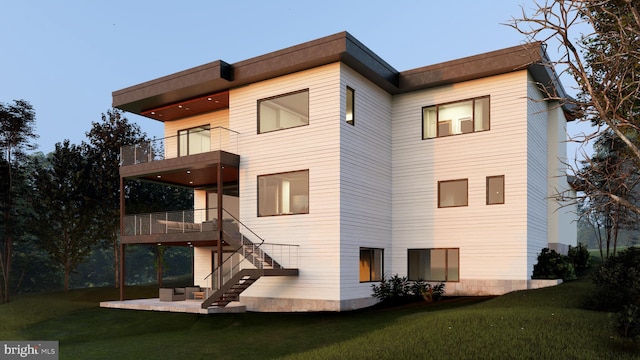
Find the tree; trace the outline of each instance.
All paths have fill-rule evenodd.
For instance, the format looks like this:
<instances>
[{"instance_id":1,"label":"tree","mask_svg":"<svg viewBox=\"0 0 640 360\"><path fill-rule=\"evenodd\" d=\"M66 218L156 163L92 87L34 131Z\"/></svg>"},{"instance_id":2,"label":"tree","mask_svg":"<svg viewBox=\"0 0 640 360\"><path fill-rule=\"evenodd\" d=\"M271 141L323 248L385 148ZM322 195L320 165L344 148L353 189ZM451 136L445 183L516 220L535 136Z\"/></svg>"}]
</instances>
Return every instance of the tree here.
<instances>
[{"instance_id":1,"label":"tree","mask_svg":"<svg viewBox=\"0 0 640 360\"><path fill-rule=\"evenodd\" d=\"M549 66L562 70L559 74L573 77L580 90L576 100L556 93L546 93L547 98L575 108L575 114L579 120L595 125L594 132L570 139L585 144L607 132L620 141L635 169L640 163L640 149L637 135L640 128L639 110L640 82L640 5L638 1L628 0L551 0L535 4L534 12L529 16L523 8L522 18L512 20L510 25L531 40L542 41L559 53L557 61L550 61ZM601 202L619 205L635 213L640 213L639 205L609 189L595 187L591 190ZM624 175L610 174L613 178ZM597 175L587 172L583 176ZM576 32L582 32L575 37Z\"/></svg>"},{"instance_id":2,"label":"tree","mask_svg":"<svg viewBox=\"0 0 640 360\"><path fill-rule=\"evenodd\" d=\"M105 234L105 243L111 245L114 253L114 284L118 287L118 264L120 205L120 184L119 180L120 150L122 146L136 144L148 141L145 135L137 125L129 122L126 117L122 117L122 112L116 109L112 109L102 114L101 122L92 122L92 129L86 133L89 143L84 145L92 166L91 179L99 196L98 200L100 204L100 214L97 225L101 227Z\"/></svg>"},{"instance_id":3,"label":"tree","mask_svg":"<svg viewBox=\"0 0 640 360\"><path fill-rule=\"evenodd\" d=\"M69 291L69 278L71 273L90 253L94 245L105 236L95 220L100 208L98 196L92 183L88 180L92 168L88 162L88 158L79 146L69 144L69 139L57 144L54 151L47 156L46 162L42 162L36 157L34 180L33 199L32 203L35 211L31 226L39 241L39 245L48 253L52 260L64 273L64 290Z\"/></svg>"},{"instance_id":4,"label":"tree","mask_svg":"<svg viewBox=\"0 0 640 360\"><path fill-rule=\"evenodd\" d=\"M640 178L633 159L620 139L610 131L605 131L599 136L594 145L595 153L590 159L583 161L584 165L578 174L580 181L580 189L583 193L579 200L581 205L580 216L586 219L593 227L602 259L616 254L620 230L635 228L638 222L638 214L628 209L625 205L618 202L611 201L610 197L603 194L613 194L633 204L639 204L638 191L640 183Z\"/></svg>"},{"instance_id":5,"label":"tree","mask_svg":"<svg viewBox=\"0 0 640 360\"><path fill-rule=\"evenodd\" d=\"M126 117L122 117L122 112L115 108L102 115L101 122L93 122L91 130L86 133L89 143L83 145L86 149L92 167L90 181L98 194L98 199L100 206L99 215L94 221L103 230L105 242L111 246L114 254L114 282L117 288L119 279L118 268L120 204L120 180L119 173L121 148L125 146L146 143L151 143L146 134L135 124L129 122ZM190 209L193 205L193 192L187 189L136 180L129 180L125 182L126 213L154 212L174 210ZM154 149L154 153L162 153L161 149ZM159 267L160 273L163 267Z\"/></svg>"},{"instance_id":6,"label":"tree","mask_svg":"<svg viewBox=\"0 0 640 360\"><path fill-rule=\"evenodd\" d=\"M0 203L0 210L3 219L2 232L0 240L0 303L10 302L10 290L13 250L14 243L18 240L20 229L16 225L21 218L15 200L16 189L21 182L15 180L24 179L20 164L25 159L26 151L35 149L36 145L30 142L38 137L34 132L35 126L35 112L30 104L23 100L14 100L13 104L6 104L0 103L0 150L0 182L2 183Z\"/></svg>"}]
</instances>

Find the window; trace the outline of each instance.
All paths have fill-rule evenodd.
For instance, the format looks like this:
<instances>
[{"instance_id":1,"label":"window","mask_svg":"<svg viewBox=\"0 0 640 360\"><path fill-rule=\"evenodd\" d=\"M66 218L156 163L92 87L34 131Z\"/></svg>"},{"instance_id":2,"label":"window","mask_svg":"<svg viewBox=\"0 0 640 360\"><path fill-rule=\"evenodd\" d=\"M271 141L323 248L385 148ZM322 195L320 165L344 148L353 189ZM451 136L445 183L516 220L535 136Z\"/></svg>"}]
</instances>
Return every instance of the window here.
<instances>
[{"instance_id":1,"label":"window","mask_svg":"<svg viewBox=\"0 0 640 360\"><path fill-rule=\"evenodd\" d=\"M383 272L383 249L367 248L360 248L360 282L364 282L381 281Z\"/></svg>"},{"instance_id":2,"label":"window","mask_svg":"<svg viewBox=\"0 0 640 360\"><path fill-rule=\"evenodd\" d=\"M468 179L460 179L461 180L438 181L438 208L468 206Z\"/></svg>"},{"instance_id":3,"label":"window","mask_svg":"<svg viewBox=\"0 0 640 360\"><path fill-rule=\"evenodd\" d=\"M499 176L490 176L486 178L486 190L487 192L486 197L486 201L487 205L500 204L504 204L504 175Z\"/></svg>"},{"instance_id":4,"label":"window","mask_svg":"<svg viewBox=\"0 0 640 360\"><path fill-rule=\"evenodd\" d=\"M459 281L459 249L456 248L452 249L408 249L408 280L441 281Z\"/></svg>"},{"instance_id":5,"label":"window","mask_svg":"<svg viewBox=\"0 0 640 360\"><path fill-rule=\"evenodd\" d=\"M355 90L347 86L346 91L346 122L351 125L355 125Z\"/></svg>"},{"instance_id":6,"label":"window","mask_svg":"<svg viewBox=\"0 0 640 360\"><path fill-rule=\"evenodd\" d=\"M258 102L258 133L263 133L306 125L309 123L309 94L308 89L296 92L287 94L260 100Z\"/></svg>"},{"instance_id":7,"label":"window","mask_svg":"<svg viewBox=\"0 0 640 360\"><path fill-rule=\"evenodd\" d=\"M276 174L258 176L258 216L267 216L297 214L305 214L309 213L309 170L300 171Z\"/></svg>"},{"instance_id":8,"label":"window","mask_svg":"<svg viewBox=\"0 0 640 360\"><path fill-rule=\"evenodd\" d=\"M424 139L489 130L490 121L489 110L489 96L474 99L439 105L429 106L423 108L423 133L422 138Z\"/></svg>"},{"instance_id":9,"label":"window","mask_svg":"<svg viewBox=\"0 0 640 360\"><path fill-rule=\"evenodd\" d=\"M192 155L211 151L210 138L210 126L207 125L197 127L178 131L178 156Z\"/></svg>"}]
</instances>

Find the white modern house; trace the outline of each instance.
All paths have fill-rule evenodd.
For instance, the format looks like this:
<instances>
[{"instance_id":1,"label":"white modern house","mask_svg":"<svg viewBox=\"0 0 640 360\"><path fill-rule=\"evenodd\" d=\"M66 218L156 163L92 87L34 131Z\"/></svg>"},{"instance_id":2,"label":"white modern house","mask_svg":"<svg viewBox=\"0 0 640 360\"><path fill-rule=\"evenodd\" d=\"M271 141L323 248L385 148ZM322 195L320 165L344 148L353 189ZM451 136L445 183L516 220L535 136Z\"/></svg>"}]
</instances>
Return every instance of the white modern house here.
<instances>
[{"instance_id":1,"label":"white modern house","mask_svg":"<svg viewBox=\"0 0 640 360\"><path fill-rule=\"evenodd\" d=\"M564 104L545 100L547 91L564 97L564 91L549 63L542 43L532 43L406 71L398 71L349 34L344 32L232 64L217 61L113 92L113 107L164 123L165 137L160 144L140 144L122 149L121 182L135 178L194 189L194 209L160 214L122 214L121 255L129 244L151 244L194 247L194 283L204 292L202 307L223 306L236 300L252 311L346 311L375 304L371 288L384 275L398 275L446 284L447 295L489 295L540 286L530 280L537 255L545 246L562 252L577 242L573 210L554 201L555 192L571 190L564 168L566 125L572 114ZM121 284L125 275L121 266Z\"/></svg>"}]
</instances>

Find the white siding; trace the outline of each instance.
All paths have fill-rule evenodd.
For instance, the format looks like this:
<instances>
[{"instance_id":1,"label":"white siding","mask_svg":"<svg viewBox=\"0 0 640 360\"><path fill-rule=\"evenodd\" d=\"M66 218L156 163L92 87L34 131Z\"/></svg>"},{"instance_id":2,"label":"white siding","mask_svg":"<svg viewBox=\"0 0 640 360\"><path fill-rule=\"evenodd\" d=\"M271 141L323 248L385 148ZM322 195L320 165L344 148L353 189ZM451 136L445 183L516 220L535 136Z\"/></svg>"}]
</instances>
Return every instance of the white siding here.
<instances>
[{"instance_id":1,"label":"white siding","mask_svg":"<svg viewBox=\"0 0 640 360\"><path fill-rule=\"evenodd\" d=\"M391 227L392 209L391 198L392 185L391 176L391 111L392 97L387 93L345 65L341 65L340 108L340 247L341 299L353 299L371 296L371 283L359 283L359 247L382 248L385 254L384 265L386 274L392 268ZM346 123L345 119L347 86L355 90L355 126Z\"/></svg>"},{"instance_id":2,"label":"white siding","mask_svg":"<svg viewBox=\"0 0 640 360\"><path fill-rule=\"evenodd\" d=\"M543 96L534 80L529 75L527 84L528 94L527 103L529 119L527 129L527 215L527 236L528 240L527 253L527 264L528 278L532 274L533 266L537 261L537 256L543 248L548 246L548 200L549 191L548 180L548 140L547 142L549 120L548 103L543 100Z\"/></svg>"},{"instance_id":3,"label":"white siding","mask_svg":"<svg viewBox=\"0 0 640 360\"><path fill-rule=\"evenodd\" d=\"M575 191L573 191L567 181L567 152L566 147L567 129L566 131L567 122L563 112L558 103L549 103L548 137L548 145L549 149L548 154L548 190L550 199L558 199L558 195L571 198L575 198ZM548 203L548 242L550 247L554 244L558 244L558 250L566 250L568 245L576 246L577 240L577 234L576 207L572 200L562 200L554 201L550 200Z\"/></svg>"},{"instance_id":4,"label":"white siding","mask_svg":"<svg viewBox=\"0 0 640 360\"><path fill-rule=\"evenodd\" d=\"M244 292L244 296L340 300L340 234L339 230L340 182L340 65L336 63L230 90L229 127L240 133L240 220L268 242L284 244L299 245L299 277L264 277ZM262 217L257 217L257 175L309 169L309 214ZM261 134L257 134L257 100L295 91L309 88L309 125Z\"/></svg>"},{"instance_id":5,"label":"white siding","mask_svg":"<svg viewBox=\"0 0 640 360\"><path fill-rule=\"evenodd\" d=\"M477 279L524 279L527 273L526 245L527 241L527 72L521 71L502 75L400 95L394 97L393 114L393 256L391 273L407 274L407 248L460 248L460 276L462 280ZM489 131L422 140L422 107L479 97L490 95L491 122ZM437 182L451 179L468 179L469 190L468 207L437 208ZM505 175L505 205L486 205L486 176Z\"/></svg>"}]
</instances>

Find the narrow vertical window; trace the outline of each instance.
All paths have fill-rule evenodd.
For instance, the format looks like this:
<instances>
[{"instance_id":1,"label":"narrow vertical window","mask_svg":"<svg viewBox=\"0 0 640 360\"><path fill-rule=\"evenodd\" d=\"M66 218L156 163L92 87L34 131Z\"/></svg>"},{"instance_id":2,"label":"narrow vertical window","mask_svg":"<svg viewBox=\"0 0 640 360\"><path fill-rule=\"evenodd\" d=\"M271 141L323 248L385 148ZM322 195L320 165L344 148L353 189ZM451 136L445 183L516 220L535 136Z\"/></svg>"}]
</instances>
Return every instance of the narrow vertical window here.
<instances>
[{"instance_id":1,"label":"narrow vertical window","mask_svg":"<svg viewBox=\"0 0 640 360\"><path fill-rule=\"evenodd\" d=\"M504 175L499 176L490 176L486 178L486 201L487 205L500 204L504 204Z\"/></svg>"},{"instance_id":2,"label":"narrow vertical window","mask_svg":"<svg viewBox=\"0 0 640 360\"><path fill-rule=\"evenodd\" d=\"M346 91L346 122L351 125L355 125L355 90L347 86Z\"/></svg>"},{"instance_id":3,"label":"narrow vertical window","mask_svg":"<svg viewBox=\"0 0 640 360\"><path fill-rule=\"evenodd\" d=\"M360 282L364 282L381 281L383 272L383 249L367 248L360 248L359 274Z\"/></svg>"}]
</instances>

